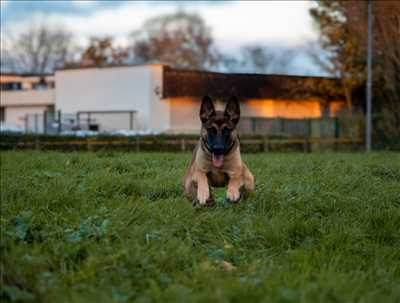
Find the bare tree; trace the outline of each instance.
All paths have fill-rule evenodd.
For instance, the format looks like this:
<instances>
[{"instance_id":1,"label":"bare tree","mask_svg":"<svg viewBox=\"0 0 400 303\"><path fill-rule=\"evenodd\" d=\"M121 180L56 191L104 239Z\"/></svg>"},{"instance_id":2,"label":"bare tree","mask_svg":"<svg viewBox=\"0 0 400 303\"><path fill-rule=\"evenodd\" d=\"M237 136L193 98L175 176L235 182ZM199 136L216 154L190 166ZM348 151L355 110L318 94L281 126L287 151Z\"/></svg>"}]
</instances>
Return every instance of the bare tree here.
<instances>
[{"instance_id":1,"label":"bare tree","mask_svg":"<svg viewBox=\"0 0 400 303\"><path fill-rule=\"evenodd\" d=\"M293 52L287 49L278 51L276 50L272 50L260 45L253 45L249 46L245 46L240 49L237 56L223 56L223 64L226 70L233 72L269 73L279 73L284 74L289 72L292 62L293 56Z\"/></svg>"},{"instance_id":2,"label":"bare tree","mask_svg":"<svg viewBox=\"0 0 400 303\"><path fill-rule=\"evenodd\" d=\"M365 104L363 96L366 79L367 23L367 1L349 1L341 0L336 1L320 0L317 7L312 9L310 13L320 31L320 46L328 53L326 58L317 62L331 74L338 76L341 80L341 85L336 88L345 92L349 108L363 108ZM384 117L380 120L382 132L393 141L399 142L400 132L400 80L400 1L380 1L372 1L374 18L373 41L373 112ZM378 123L374 123L376 127Z\"/></svg>"},{"instance_id":3,"label":"bare tree","mask_svg":"<svg viewBox=\"0 0 400 303\"><path fill-rule=\"evenodd\" d=\"M243 72L244 70L244 64L243 60L236 55L231 55L225 54L220 56L219 69L220 69L225 72L229 72L234 73Z\"/></svg>"},{"instance_id":4,"label":"bare tree","mask_svg":"<svg viewBox=\"0 0 400 303\"><path fill-rule=\"evenodd\" d=\"M8 33L4 49L2 55L4 55L3 62L11 70L15 72L36 73L40 73L53 72L57 67L62 67L71 53L72 41L72 35L61 27L50 28L43 24L30 23L26 29L14 37Z\"/></svg>"},{"instance_id":5,"label":"bare tree","mask_svg":"<svg viewBox=\"0 0 400 303\"><path fill-rule=\"evenodd\" d=\"M374 59L376 63L375 69L375 73L381 76L383 80L384 88L383 92L385 96L386 102L391 102L393 108L397 108L400 112L400 3L395 1L373 1L374 21ZM347 25L350 31L358 40L361 45L365 50L367 37L367 29L366 22L367 6L365 2L351 1L340 1L339 3L344 7L347 17Z\"/></svg>"},{"instance_id":6,"label":"bare tree","mask_svg":"<svg viewBox=\"0 0 400 303\"><path fill-rule=\"evenodd\" d=\"M136 61L141 62L152 62L156 61L168 64L175 67L201 69L212 67L217 63L218 55L216 51L213 47L213 42L210 31L200 16L183 12L178 12L173 14L156 17L145 22L142 28L132 34L133 42L133 51Z\"/></svg>"},{"instance_id":7,"label":"bare tree","mask_svg":"<svg viewBox=\"0 0 400 303\"><path fill-rule=\"evenodd\" d=\"M241 49L242 61L242 65L248 69L253 72L260 73L265 73L273 61L273 57L272 53L265 48L261 46L246 46Z\"/></svg>"},{"instance_id":8,"label":"bare tree","mask_svg":"<svg viewBox=\"0 0 400 303\"><path fill-rule=\"evenodd\" d=\"M90 45L86 49L81 56L80 62L74 63L69 63L68 66L74 65L85 66L97 66L116 65L120 65L124 63L124 60L128 58L128 50L123 48L119 48L115 46L111 37L107 37L103 38L92 37L90 40Z\"/></svg>"},{"instance_id":9,"label":"bare tree","mask_svg":"<svg viewBox=\"0 0 400 303\"><path fill-rule=\"evenodd\" d=\"M365 81L365 49L360 47L356 37L352 34L347 25L346 9L336 1L321 1L316 8L311 9L310 13L320 31L320 37L319 41L321 48L327 53L323 61L317 52L313 54L313 58L318 65L327 73L340 79L341 85L334 88L344 92L349 113L351 113L354 106L354 93Z\"/></svg>"},{"instance_id":10,"label":"bare tree","mask_svg":"<svg viewBox=\"0 0 400 303\"><path fill-rule=\"evenodd\" d=\"M316 61L325 71L342 79L343 86L349 106L353 106L352 94L355 90L365 83L366 50L367 32L367 1L318 1L318 7L312 9L311 13L320 31L320 45L328 54L326 60L322 60L317 55L313 56ZM397 104L400 100L399 90L400 76L400 3L395 1L373 1L374 18L375 22L374 39L374 76L376 82L383 78L385 87L380 83L381 93L391 94L391 98L386 98L385 103L395 99Z\"/></svg>"}]
</instances>

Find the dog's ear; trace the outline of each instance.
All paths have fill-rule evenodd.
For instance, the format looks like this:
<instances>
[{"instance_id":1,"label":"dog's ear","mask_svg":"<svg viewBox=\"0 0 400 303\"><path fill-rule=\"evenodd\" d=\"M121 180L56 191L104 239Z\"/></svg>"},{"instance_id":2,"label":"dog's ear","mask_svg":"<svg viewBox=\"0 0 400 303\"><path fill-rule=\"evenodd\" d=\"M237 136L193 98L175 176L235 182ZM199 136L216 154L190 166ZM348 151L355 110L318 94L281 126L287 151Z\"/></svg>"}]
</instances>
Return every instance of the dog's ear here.
<instances>
[{"instance_id":1,"label":"dog's ear","mask_svg":"<svg viewBox=\"0 0 400 303\"><path fill-rule=\"evenodd\" d=\"M208 120L208 119L214 115L215 115L215 109L212 100L209 96L204 96L202 100L202 102L200 110L200 118L203 124L204 123Z\"/></svg>"},{"instance_id":2,"label":"dog's ear","mask_svg":"<svg viewBox=\"0 0 400 303\"><path fill-rule=\"evenodd\" d=\"M232 96L228 101L228 102L225 109L224 115L230 119L234 124L237 124L239 122L240 116L240 107L239 102L236 96Z\"/></svg>"}]
</instances>

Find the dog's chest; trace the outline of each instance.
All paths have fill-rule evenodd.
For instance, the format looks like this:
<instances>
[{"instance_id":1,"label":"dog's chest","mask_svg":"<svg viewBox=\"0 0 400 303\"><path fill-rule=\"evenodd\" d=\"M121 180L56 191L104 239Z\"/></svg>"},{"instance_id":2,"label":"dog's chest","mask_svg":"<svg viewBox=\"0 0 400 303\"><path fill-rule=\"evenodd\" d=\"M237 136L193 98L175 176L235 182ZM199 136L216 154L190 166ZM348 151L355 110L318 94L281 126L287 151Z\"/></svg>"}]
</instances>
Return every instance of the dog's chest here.
<instances>
[{"instance_id":1,"label":"dog's chest","mask_svg":"<svg viewBox=\"0 0 400 303\"><path fill-rule=\"evenodd\" d=\"M224 187L228 183L229 179L228 175L225 173L221 171L216 170L212 170L207 173L207 177L209 182L211 186L216 187Z\"/></svg>"}]
</instances>

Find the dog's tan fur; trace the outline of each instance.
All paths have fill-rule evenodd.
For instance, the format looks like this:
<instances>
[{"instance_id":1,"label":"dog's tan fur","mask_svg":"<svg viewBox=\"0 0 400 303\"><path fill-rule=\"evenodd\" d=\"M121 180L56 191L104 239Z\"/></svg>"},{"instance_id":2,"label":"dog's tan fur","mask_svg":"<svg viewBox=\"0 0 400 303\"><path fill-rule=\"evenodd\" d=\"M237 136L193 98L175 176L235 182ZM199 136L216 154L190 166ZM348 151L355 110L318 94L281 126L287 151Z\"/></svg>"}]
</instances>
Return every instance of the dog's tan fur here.
<instances>
[{"instance_id":1,"label":"dog's tan fur","mask_svg":"<svg viewBox=\"0 0 400 303\"><path fill-rule=\"evenodd\" d=\"M212 161L212 156L210 152L204 145L202 140L208 136L203 122L200 139L193 153L193 157L190 165L184 177L184 191L188 198L192 200L194 204L198 204L202 205L213 202L213 199L210 187L223 187L227 186L226 198L232 202L238 202L241 197L241 193L252 192L254 189L254 177L241 158L240 149L240 144L235 127L231 133L231 138L233 143L232 147L224 157L223 167L218 168L214 167ZM224 112L216 111L216 119L223 119Z\"/></svg>"}]
</instances>

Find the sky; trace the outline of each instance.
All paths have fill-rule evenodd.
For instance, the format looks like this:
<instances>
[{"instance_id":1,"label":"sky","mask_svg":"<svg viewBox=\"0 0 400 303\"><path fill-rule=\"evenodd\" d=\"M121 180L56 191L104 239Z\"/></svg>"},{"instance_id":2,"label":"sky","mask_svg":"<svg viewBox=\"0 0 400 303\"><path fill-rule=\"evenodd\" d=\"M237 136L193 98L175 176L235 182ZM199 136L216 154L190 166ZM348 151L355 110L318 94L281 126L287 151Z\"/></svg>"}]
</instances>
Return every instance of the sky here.
<instances>
[{"instance_id":1,"label":"sky","mask_svg":"<svg viewBox=\"0 0 400 303\"><path fill-rule=\"evenodd\" d=\"M93 1L25 1L1 0L1 30L16 33L25 29L33 20L46 23L51 26L62 25L74 34L79 45L85 45L88 41L90 36L113 36L117 44L126 46L129 42L129 34L133 31L138 29L149 18L162 14L172 13L179 9L190 13L195 12L202 16L206 23L211 28L216 46L224 52L233 53L238 50L241 46L259 44L275 50L286 49L296 50L292 74L323 74L306 54L306 49L317 41L318 33L313 26L309 11L313 4L311 1Z\"/></svg>"}]
</instances>

